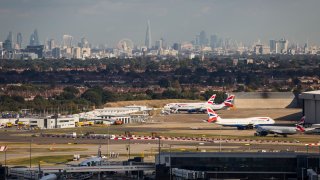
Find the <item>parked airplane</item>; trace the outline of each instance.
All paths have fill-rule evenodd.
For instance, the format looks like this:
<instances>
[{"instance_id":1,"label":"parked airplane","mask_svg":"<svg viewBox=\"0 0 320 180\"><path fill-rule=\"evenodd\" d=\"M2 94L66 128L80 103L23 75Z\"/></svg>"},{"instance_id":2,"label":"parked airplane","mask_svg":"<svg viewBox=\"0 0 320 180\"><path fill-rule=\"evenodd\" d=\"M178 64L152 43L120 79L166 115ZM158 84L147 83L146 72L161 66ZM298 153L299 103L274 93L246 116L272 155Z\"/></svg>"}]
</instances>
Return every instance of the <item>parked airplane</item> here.
<instances>
[{"instance_id":1,"label":"parked airplane","mask_svg":"<svg viewBox=\"0 0 320 180\"><path fill-rule=\"evenodd\" d=\"M280 135L287 137L287 135L297 134L299 132L303 132L305 131L303 127L301 125L297 124L295 127L281 126L259 126L254 134L256 136L267 136L269 134L274 134L275 136Z\"/></svg>"},{"instance_id":2,"label":"parked airplane","mask_svg":"<svg viewBox=\"0 0 320 180\"><path fill-rule=\"evenodd\" d=\"M174 105L176 106L171 106L170 109L174 111L173 112L183 111L187 111L188 113L199 112L205 113L207 107L210 107L215 110L219 110L228 107L233 107L233 103L235 96L233 95L228 96L228 97L223 103L219 104L215 104L214 101L216 96L215 94L211 96L211 97L207 102L203 103L178 103ZM169 104L164 107L167 108L171 105Z\"/></svg>"},{"instance_id":3,"label":"parked airplane","mask_svg":"<svg viewBox=\"0 0 320 180\"><path fill-rule=\"evenodd\" d=\"M170 103L165 105L164 107L164 111L168 111L174 113L178 112L179 111L187 111L191 109L198 108L200 108L206 105L207 104L214 104L214 101L216 97L216 94L213 94L208 100L207 102L191 103Z\"/></svg>"},{"instance_id":4,"label":"parked airplane","mask_svg":"<svg viewBox=\"0 0 320 180\"><path fill-rule=\"evenodd\" d=\"M233 127L237 127L237 129L241 130L248 129L252 129L257 126L260 125L267 125L274 124L275 122L272 118L268 117L258 117L240 118L226 119L222 119L213 109L209 108L207 108L207 112L209 117L207 121L208 122L213 122L219 125Z\"/></svg>"}]
</instances>

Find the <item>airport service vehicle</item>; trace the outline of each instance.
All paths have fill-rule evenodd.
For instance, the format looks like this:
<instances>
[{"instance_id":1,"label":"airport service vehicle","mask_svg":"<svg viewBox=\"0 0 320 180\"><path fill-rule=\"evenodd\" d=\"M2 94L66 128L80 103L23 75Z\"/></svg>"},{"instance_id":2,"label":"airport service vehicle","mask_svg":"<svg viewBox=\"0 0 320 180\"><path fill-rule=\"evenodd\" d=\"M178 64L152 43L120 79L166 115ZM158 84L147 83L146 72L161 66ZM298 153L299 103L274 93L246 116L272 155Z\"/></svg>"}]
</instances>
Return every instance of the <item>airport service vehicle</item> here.
<instances>
[{"instance_id":1,"label":"airport service vehicle","mask_svg":"<svg viewBox=\"0 0 320 180\"><path fill-rule=\"evenodd\" d=\"M214 123L219 124L217 125L232 127L237 127L238 130L251 129L252 129L260 125L270 125L275 123L275 122L272 118L268 117L257 117L241 118L223 119L212 109L211 108L207 108L207 112L209 117L207 121L207 122Z\"/></svg>"},{"instance_id":2,"label":"airport service vehicle","mask_svg":"<svg viewBox=\"0 0 320 180\"><path fill-rule=\"evenodd\" d=\"M215 104L214 101L216 96L215 94L211 96L211 97L207 102L199 103L177 103L173 106L171 105L175 103L167 104L165 107L165 109L169 107L174 112L182 111L186 111L189 113L200 112L204 113L206 112L206 108L209 107L215 110L220 110L229 107L233 107L233 103L235 96L233 95L228 96L228 97L223 103L219 104Z\"/></svg>"},{"instance_id":3,"label":"airport service vehicle","mask_svg":"<svg viewBox=\"0 0 320 180\"><path fill-rule=\"evenodd\" d=\"M295 127L283 126L259 126L254 134L256 136L267 136L269 134L274 134L275 136L282 135L283 137L287 137L287 135L291 135L296 134L299 132L304 132L304 128L300 125L298 123Z\"/></svg>"}]
</instances>

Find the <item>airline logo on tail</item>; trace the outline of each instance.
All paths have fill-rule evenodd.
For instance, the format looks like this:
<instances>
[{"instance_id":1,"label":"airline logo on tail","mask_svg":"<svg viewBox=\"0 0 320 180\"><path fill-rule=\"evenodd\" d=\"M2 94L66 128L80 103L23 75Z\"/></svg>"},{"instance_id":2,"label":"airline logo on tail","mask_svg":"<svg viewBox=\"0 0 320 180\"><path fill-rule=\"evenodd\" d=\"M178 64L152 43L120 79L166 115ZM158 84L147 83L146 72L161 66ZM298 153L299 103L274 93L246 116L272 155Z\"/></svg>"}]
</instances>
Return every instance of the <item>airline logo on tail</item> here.
<instances>
[{"instance_id":1,"label":"airline logo on tail","mask_svg":"<svg viewBox=\"0 0 320 180\"><path fill-rule=\"evenodd\" d=\"M305 132L305 131L304 127L300 125L296 125L296 129L301 132Z\"/></svg>"},{"instance_id":2,"label":"airline logo on tail","mask_svg":"<svg viewBox=\"0 0 320 180\"><path fill-rule=\"evenodd\" d=\"M298 123L298 125L304 124L305 122L305 116L303 116Z\"/></svg>"},{"instance_id":3,"label":"airline logo on tail","mask_svg":"<svg viewBox=\"0 0 320 180\"><path fill-rule=\"evenodd\" d=\"M224 102L225 106L232 107L233 107L233 103L235 96L236 95L230 95Z\"/></svg>"},{"instance_id":4,"label":"airline logo on tail","mask_svg":"<svg viewBox=\"0 0 320 180\"><path fill-rule=\"evenodd\" d=\"M218 117L218 116L211 108L207 108L207 112L209 117L208 118L208 122L212 122L217 121Z\"/></svg>"},{"instance_id":5,"label":"airline logo on tail","mask_svg":"<svg viewBox=\"0 0 320 180\"><path fill-rule=\"evenodd\" d=\"M216 97L216 94L215 94L211 96L207 102L209 104L214 105L214 101Z\"/></svg>"}]
</instances>

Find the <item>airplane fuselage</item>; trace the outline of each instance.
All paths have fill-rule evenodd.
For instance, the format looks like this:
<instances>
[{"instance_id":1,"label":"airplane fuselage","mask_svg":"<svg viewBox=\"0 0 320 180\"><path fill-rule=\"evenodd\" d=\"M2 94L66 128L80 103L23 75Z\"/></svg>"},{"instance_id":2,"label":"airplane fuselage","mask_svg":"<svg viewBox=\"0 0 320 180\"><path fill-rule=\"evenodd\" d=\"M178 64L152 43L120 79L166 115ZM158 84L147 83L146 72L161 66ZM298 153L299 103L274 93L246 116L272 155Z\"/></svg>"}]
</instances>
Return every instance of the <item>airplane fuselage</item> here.
<instances>
[{"instance_id":1,"label":"airplane fuselage","mask_svg":"<svg viewBox=\"0 0 320 180\"><path fill-rule=\"evenodd\" d=\"M219 119L215 122L218 124L224 126L238 127L239 129L242 127L250 127L252 128L258 125L267 125L274 124L274 120L268 117L252 117L248 118L241 118L225 119L217 118Z\"/></svg>"},{"instance_id":2,"label":"airplane fuselage","mask_svg":"<svg viewBox=\"0 0 320 180\"><path fill-rule=\"evenodd\" d=\"M282 136L290 135L298 133L298 131L296 127L279 126L259 126L256 131L256 135L261 136L265 136L269 134L284 135Z\"/></svg>"}]
</instances>

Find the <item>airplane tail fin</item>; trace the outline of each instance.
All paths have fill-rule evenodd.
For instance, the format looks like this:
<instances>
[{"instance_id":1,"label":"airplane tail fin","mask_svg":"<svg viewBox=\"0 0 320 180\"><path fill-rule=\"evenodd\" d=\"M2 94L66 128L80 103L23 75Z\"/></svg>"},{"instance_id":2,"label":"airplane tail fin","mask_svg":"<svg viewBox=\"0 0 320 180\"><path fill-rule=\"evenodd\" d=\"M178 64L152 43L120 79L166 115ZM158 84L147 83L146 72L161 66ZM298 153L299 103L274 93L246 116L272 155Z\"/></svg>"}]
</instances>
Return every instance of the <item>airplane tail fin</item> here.
<instances>
[{"instance_id":1,"label":"airplane tail fin","mask_svg":"<svg viewBox=\"0 0 320 180\"><path fill-rule=\"evenodd\" d=\"M224 105L228 107L233 107L234 106L233 102L234 102L235 95L232 95L228 96L228 98L224 101Z\"/></svg>"},{"instance_id":2,"label":"airplane tail fin","mask_svg":"<svg viewBox=\"0 0 320 180\"><path fill-rule=\"evenodd\" d=\"M214 103L215 97L216 99L216 94L213 94L209 99L207 102L209 104L213 105Z\"/></svg>"},{"instance_id":3,"label":"airplane tail fin","mask_svg":"<svg viewBox=\"0 0 320 180\"><path fill-rule=\"evenodd\" d=\"M298 123L298 125L303 125L305 122L305 116L303 116Z\"/></svg>"},{"instance_id":4,"label":"airplane tail fin","mask_svg":"<svg viewBox=\"0 0 320 180\"><path fill-rule=\"evenodd\" d=\"M217 113L210 108L207 108L208 119L207 122L209 122L209 123L217 121L218 117L219 117L218 114L215 114Z\"/></svg>"},{"instance_id":5,"label":"airplane tail fin","mask_svg":"<svg viewBox=\"0 0 320 180\"><path fill-rule=\"evenodd\" d=\"M298 124L297 123L296 128L297 130L301 132L305 132L305 131L304 127Z\"/></svg>"}]
</instances>

